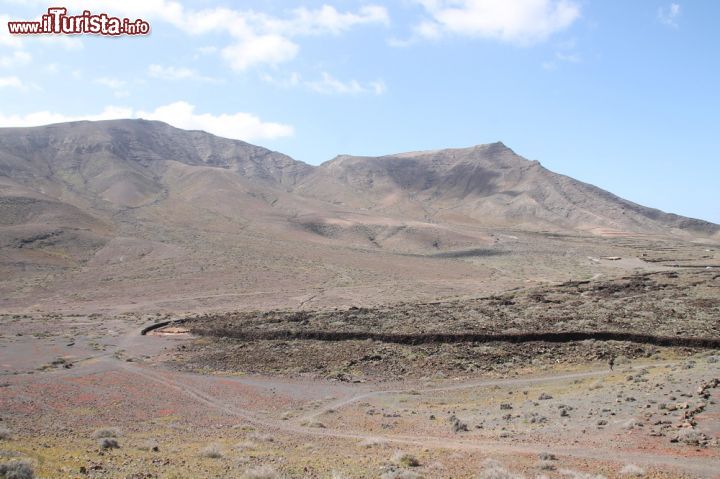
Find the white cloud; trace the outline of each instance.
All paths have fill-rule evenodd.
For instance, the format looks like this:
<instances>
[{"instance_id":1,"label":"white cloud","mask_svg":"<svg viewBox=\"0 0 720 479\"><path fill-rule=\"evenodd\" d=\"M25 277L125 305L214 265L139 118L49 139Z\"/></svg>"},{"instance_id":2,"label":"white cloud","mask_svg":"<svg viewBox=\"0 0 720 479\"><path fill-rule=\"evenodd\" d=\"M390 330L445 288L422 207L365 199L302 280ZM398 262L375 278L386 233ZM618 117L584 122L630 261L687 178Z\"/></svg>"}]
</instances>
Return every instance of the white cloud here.
<instances>
[{"instance_id":1,"label":"white cloud","mask_svg":"<svg viewBox=\"0 0 720 479\"><path fill-rule=\"evenodd\" d=\"M10 35L8 28L8 22L14 20L8 16L4 14L0 14L0 45L8 46L15 48L20 48L22 45L22 41L20 37L16 35Z\"/></svg>"},{"instance_id":2,"label":"white cloud","mask_svg":"<svg viewBox=\"0 0 720 479\"><path fill-rule=\"evenodd\" d=\"M237 71L243 71L254 65L261 64L265 64L276 65L293 59L297 54L299 48L296 44L284 37L277 35L262 35L260 36L253 36L246 38L241 41L228 46L222 49L221 56L227 61L231 68Z\"/></svg>"},{"instance_id":3,"label":"white cloud","mask_svg":"<svg viewBox=\"0 0 720 479\"><path fill-rule=\"evenodd\" d=\"M546 61L541 64L542 68L547 71L553 71L560 67L560 64L564 63L573 64L578 64L583 62L583 57L576 49L577 47L577 43L575 39L570 39L556 44L556 50L552 59Z\"/></svg>"},{"instance_id":4,"label":"white cloud","mask_svg":"<svg viewBox=\"0 0 720 479\"><path fill-rule=\"evenodd\" d=\"M0 46L6 46L17 50L21 50L27 45L36 42L46 44L51 44L58 45L68 50L75 50L84 48L82 42L79 38L64 35L39 35L23 36L10 34L8 28L8 21L25 20L22 18L12 18L5 14L0 14ZM26 19L29 20L37 20L35 19Z\"/></svg>"},{"instance_id":5,"label":"white cloud","mask_svg":"<svg viewBox=\"0 0 720 479\"><path fill-rule=\"evenodd\" d=\"M217 33L230 35L233 39L231 43L221 48L221 55L233 69L241 71L260 64L274 65L292 60L298 53L299 47L291 38L298 36L339 34L356 26L376 24L388 25L390 21L387 9L381 6L369 5L361 7L355 12L340 12L334 6L325 5L316 9L300 8L291 10L282 18L251 10L238 10L222 7L192 10L184 7L180 2L168 0L80 0L73 3L73 8L79 11L86 9L96 12L106 12L110 14L126 16L132 19L139 18L152 22L166 22L187 33L195 35Z\"/></svg>"},{"instance_id":6,"label":"white cloud","mask_svg":"<svg viewBox=\"0 0 720 479\"><path fill-rule=\"evenodd\" d=\"M113 91L114 96L118 98L124 98L130 96L130 92L127 88L127 82L123 80L107 77L101 77L96 79L95 78L95 83L105 86L109 88Z\"/></svg>"},{"instance_id":7,"label":"white cloud","mask_svg":"<svg viewBox=\"0 0 720 479\"><path fill-rule=\"evenodd\" d=\"M679 4L675 3L671 3L668 7L659 7L657 15L658 21L663 24L673 28L679 28L678 19L681 13L681 8Z\"/></svg>"},{"instance_id":8,"label":"white cloud","mask_svg":"<svg viewBox=\"0 0 720 479\"><path fill-rule=\"evenodd\" d=\"M51 44L59 46L67 50L80 50L84 48L84 46L80 38L66 35L42 35L40 36L32 36L24 39L24 42L33 42L35 41L46 44Z\"/></svg>"},{"instance_id":9,"label":"white cloud","mask_svg":"<svg viewBox=\"0 0 720 479\"><path fill-rule=\"evenodd\" d=\"M227 138L241 139L246 141L272 139L290 136L294 135L294 128L288 125L270 122L264 122L256 116L251 114L242 112L231 114L214 115L210 114L196 114L194 106L186 102L181 101L160 107L151 112L138 111L136 115L146 119L164 121L180 128L203 130Z\"/></svg>"},{"instance_id":10,"label":"white cloud","mask_svg":"<svg viewBox=\"0 0 720 479\"><path fill-rule=\"evenodd\" d=\"M103 120L126 118L132 117L132 109L111 106L105 108L101 113L93 115L75 116L69 116L47 111L41 111L32 113L25 115L4 115L0 113L0 127L22 127L37 126L49 124L75 121L86 120L96 121Z\"/></svg>"},{"instance_id":11,"label":"white cloud","mask_svg":"<svg viewBox=\"0 0 720 479\"><path fill-rule=\"evenodd\" d=\"M5 88L15 88L23 90L27 88L19 78L15 76L9 76L7 77L0 77L0 89Z\"/></svg>"},{"instance_id":12,"label":"white cloud","mask_svg":"<svg viewBox=\"0 0 720 479\"><path fill-rule=\"evenodd\" d=\"M333 94L356 94L366 92L365 88L356 80L351 80L347 82L343 82L335 78L326 72L323 72L321 80L306 83L313 90L320 93Z\"/></svg>"},{"instance_id":13,"label":"white cloud","mask_svg":"<svg viewBox=\"0 0 720 479\"><path fill-rule=\"evenodd\" d=\"M154 78L174 81L177 80L195 80L214 83L219 82L216 79L199 74L197 71L189 68L168 66L157 64L153 64L148 67L148 75Z\"/></svg>"},{"instance_id":14,"label":"white cloud","mask_svg":"<svg viewBox=\"0 0 720 479\"><path fill-rule=\"evenodd\" d=\"M0 68L13 68L29 64L32 60L32 56L28 53L24 51L20 50L16 50L9 54L10 55L0 56Z\"/></svg>"},{"instance_id":15,"label":"white cloud","mask_svg":"<svg viewBox=\"0 0 720 479\"><path fill-rule=\"evenodd\" d=\"M141 118L162 121L183 129L203 130L220 136L247 141L272 139L291 136L295 133L292 126L283 124L263 121L255 115L242 112L216 115L195 113L194 105L181 101L166 105L161 106L151 111L140 111L125 107L108 106L100 114L80 115L65 115L48 111L43 111L22 115L4 115L0 112L0 127L38 126L55 123L86 120L92 121L131 118Z\"/></svg>"},{"instance_id":16,"label":"white cloud","mask_svg":"<svg viewBox=\"0 0 720 479\"><path fill-rule=\"evenodd\" d=\"M295 87L301 84L301 76L298 72L293 72L285 78L273 76L269 74L265 73L260 76L261 80L277 87L284 88L290 88Z\"/></svg>"},{"instance_id":17,"label":"white cloud","mask_svg":"<svg viewBox=\"0 0 720 479\"><path fill-rule=\"evenodd\" d=\"M126 82L118 79L106 77L102 77L95 80L95 82L99 84L107 87L113 89L118 89L122 88L126 86Z\"/></svg>"},{"instance_id":18,"label":"white cloud","mask_svg":"<svg viewBox=\"0 0 720 479\"><path fill-rule=\"evenodd\" d=\"M417 0L431 16L431 20L420 23L415 29L415 34L425 38L437 38L444 34L455 34L471 37L493 39L514 44L527 45L546 40L551 35L567 28L580 17L580 7L574 0Z\"/></svg>"},{"instance_id":19,"label":"white cloud","mask_svg":"<svg viewBox=\"0 0 720 479\"><path fill-rule=\"evenodd\" d=\"M286 77L276 77L269 74L264 74L259 77L265 82L281 88L304 87L318 93L332 95L354 95L371 93L377 95L382 95L387 89L383 80L377 80L364 84L354 79L346 81L342 81L336 78L327 72L322 72L320 79L309 81L304 81L299 73L295 72Z\"/></svg>"},{"instance_id":20,"label":"white cloud","mask_svg":"<svg viewBox=\"0 0 720 479\"><path fill-rule=\"evenodd\" d=\"M347 12L342 14L331 5L323 5L320 9L310 10L306 8L300 8L293 10L291 19L277 19L262 14L254 16L265 31L277 33L285 33L291 35L304 35L339 34L359 25L376 24L389 25L390 19L386 7L371 5L364 6L356 13Z\"/></svg>"},{"instance_id":21,"label":"white cloud","mask_svg":"<svg viewBox=\"0 0 720 479\"><path fill-rule=\"evenodd\" d=\"M579 53L572 52L566 53L560 52L556 52L555 56L556 56L557 60L564 62L571 63L579 63L583 60Z\"/></svg>"},{"instance_id":22,"label":"white cloud","mask_svg":"<svg viewBox=\"0 0 720 479\"><path fill-rule=\"evenodd\" d=\"M194 50L197 52L196 58L203 55L211 55L217 53L217 47L213 46L207 46L203 47L199 47Z\"/></svg>"}]
</instances>

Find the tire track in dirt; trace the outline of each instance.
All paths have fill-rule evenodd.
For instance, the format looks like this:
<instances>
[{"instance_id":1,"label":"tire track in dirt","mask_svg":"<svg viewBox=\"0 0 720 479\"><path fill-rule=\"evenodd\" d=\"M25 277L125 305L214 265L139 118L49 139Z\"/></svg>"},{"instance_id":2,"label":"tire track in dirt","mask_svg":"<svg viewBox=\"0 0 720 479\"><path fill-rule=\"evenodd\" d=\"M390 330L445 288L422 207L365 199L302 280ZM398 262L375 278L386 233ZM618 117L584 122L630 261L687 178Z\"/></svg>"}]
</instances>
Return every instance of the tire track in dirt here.
<instances>
[{"instance_id":1,"label":"tire track in dirt","mask_svg":"<svg viewBox=\"0 0 720 479\"><path fill-rule=\"evenodd\" d=\"M179 374L165 370L163 375L147 368L106 358L117 364L121 369L174 390L204 405L242 419L256 425L281 432L299 435L360 441L375 441L421 447L503 454L538 454L542 452L550 452L562 456L611 462L630 462L644 465L648 467L670 467L705 477L715 477L720 466L720 462L710 463L710 461L700 462L692 458L642 453L599 448L586 448L564 445L559 447L524 444L509 444L501 442L484 440L461 440L426 436L380 435L349 431L308 427L285 421L261 418L232 404L224 399L214 397L192 386L167 377L166 374ZM562 380L607 375L609 371L592 371L537 378L522 378L506 380L482 381L438 388L425 389L424 392L445 391L499 384L529 384L539 382ZM336 404L347 405L371 396L406 392L409 390L386 390L360 394ZM647 367L638 364L633 369Z\"/></svg>"},{"instance_id":2,"label":"tire track in dirt","mask_svg":"<svg viewBox=\"0 0 720 479\"><path fill-rule=\"evenodd\" d=\"M583 372L528 378L519 378L471 381L453 385L429 388L416 388L385 390L371 391L329 404L320 410L304 416L302 420L312 420L332 410L337 410L359 401L374 397L395 394L408 394L412 392L418 392L422 394L463 390L479 387L489 387L509 385L520 386L557 381L602 377L618 373L613 371L604 369ZM664 361L651 364L637 364L629 367L633 370L639 370L649 367L662 367L678 363L671 361Z\"/></svg>"}]
</instances>

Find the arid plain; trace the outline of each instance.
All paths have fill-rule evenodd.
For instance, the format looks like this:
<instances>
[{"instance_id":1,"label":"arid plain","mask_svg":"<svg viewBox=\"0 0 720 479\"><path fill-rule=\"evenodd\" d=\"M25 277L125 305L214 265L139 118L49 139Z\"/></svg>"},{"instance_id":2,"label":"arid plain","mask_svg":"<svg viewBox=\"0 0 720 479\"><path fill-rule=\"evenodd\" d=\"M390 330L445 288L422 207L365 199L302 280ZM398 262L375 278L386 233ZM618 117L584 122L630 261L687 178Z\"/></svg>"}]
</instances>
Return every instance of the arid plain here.
<instances>
[{"instance_id":1,"label":"arid plain","mask_svg":"<svg viewBox=\"0 0 720 479\"><path fill-rule=\"evenodd\" d=\"M525 160L501 143L462 149L397 154L379 158L341 156L316 168L252 145L138 120L74 123L0 132L0 463L30 462L38 477L347 477L352 478L719 477L720 465L720 226L639 206Z\"/></svg>"}]
</instances>

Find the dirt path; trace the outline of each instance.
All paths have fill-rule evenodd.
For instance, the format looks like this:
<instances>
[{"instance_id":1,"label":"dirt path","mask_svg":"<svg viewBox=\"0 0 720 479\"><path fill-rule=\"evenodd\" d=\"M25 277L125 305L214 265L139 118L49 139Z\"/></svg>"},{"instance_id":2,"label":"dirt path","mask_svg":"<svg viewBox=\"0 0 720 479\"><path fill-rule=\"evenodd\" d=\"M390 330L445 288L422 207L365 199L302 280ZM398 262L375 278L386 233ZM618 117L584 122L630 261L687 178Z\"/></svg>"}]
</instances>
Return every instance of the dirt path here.
<instances>
[{"instance_id":1,"label":"dirt path","mask_svg":"<svg viewBox=\"0 0 720 479\"><path fill-rule=\"evenodd\" d=\"M155 353L172 344L172 339L141 335L134 329L116 338L115 345L104 352L77 362L72 369L51 371L38 375L21 375L30 382L71 377L80 377L117 371L143 379L184 397L203 408L222 413L260 427L267 432L278 432L305 437L327 438L350 441L377 441L402 446L508 455L536 455L542 452L550 452L559 457L620 463L632 463L646 467L669 468L698 477L717 477L720 470L720 460L710 457L683 457L679 449L676 455L638 450L622 450L612 447L593 447L536 442L520 442L510 439L499 441L459 436L450 438L421 434L376 434L357 429L311 427L306 425L331 410L337 411L371 398L416 392L426 394L501 386L528 386L538 384L556 385L579 379L600 378L616 374L604 368L586 371L502 379L484 379L430 387L399 387L375 390L372 384L355 385L337 384L330 385L320 381L295 381L287 379L267 377L219 377L181 372L152 365L126 361L118 354L123 352L129 357L139 357L144 354ZM239 405L232 397L223 397L209 393L214 386L229 382L257 388L259 394L271 395L276 391L299 400L311 398L327 398L329 389L338 399L328 400L311 412L297 415L291 420L279 420ZM677 360L664 362L640 363L631 366L631 370L678 365ZM302 412L295 408L294 413Z\"/></svg>"},{"instance_id":2,"label":"dirt path","mask_svg":"<svg viewBox=\"0 0 720 479\"><path fill-rule=\"evenodd\" d=\"M506 379L470 381L452 385L428 388L415 388L380 390L363 393L332 403L313 413L303 416L302 420L312 420L332 410L337 410L363 400L384 395L399 394L414 392L426 393L455 391L480 387L509 386L524 386L542 383L548 383L587 378L595 378L608 376L616 373L607 369L599 369L583 372L542 376L529 378L527 377ZM652 363L641 363L630 366L631 370L640 370L649 366L658 367L676 364L678 363L670 361Z\"/></svg>"},{"instance_id":3,"label":"dirt path","mask_svg":"<svg viewBox=\"0 0 720 479\"><path fill-rule=\"evenodd\" d=\"M300 435L361 441L375 441L420 447L503 454L537 454L541 452L551 452L560 457L567 456L584 459L631 463L654 467L669 467L703 477L717 477L717 472L720 468L720 461L702 460L678 456L662 455L631 451L623 451L612 448L589 448L573 446L556 447L532 444L511 444L497 441L438 438L430 436L380 435L353 431L308 427L293 422L263 418L240 408L225 399L215 397L197 388L172 378L181 376L191 380L193 375L164 370L160 372L130 363L125 363L109 358L102 358L125 371L142 377L174 390L203 405L244 420L267 429ZM522 378L478 381L443 387L412 390L425 393L502 385L526 385L540 383L549 383L583 378L607 376L611 372L604 370L591 371L533 378ZM329 410L344 407L370 397L407 392L409 390L395 389L366 392L330 404L300 420L308 420ZM641 369L647 365L635 365L632 369ZM673 362L664 362L656 365L669 365Z\"/></svg>"}]
</instances>

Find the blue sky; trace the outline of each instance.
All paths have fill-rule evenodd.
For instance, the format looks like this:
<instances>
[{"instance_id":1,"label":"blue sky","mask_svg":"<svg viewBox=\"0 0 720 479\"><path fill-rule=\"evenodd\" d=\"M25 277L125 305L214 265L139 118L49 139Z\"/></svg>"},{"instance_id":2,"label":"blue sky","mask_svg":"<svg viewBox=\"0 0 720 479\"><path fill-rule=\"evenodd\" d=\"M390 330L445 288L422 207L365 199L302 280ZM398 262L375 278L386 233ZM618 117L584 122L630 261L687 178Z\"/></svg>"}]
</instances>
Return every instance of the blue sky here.
<instances>
[{"instance_id":1,"label":"blue sky","mask_svg":"<svg viewBox=\"0 0 720 479\"><path fill-rule=\"evenodd\" d=\"M144 117L162 120L183 128L196 128L273 148L315 165L340 154L371 155L502 141L518 153L553 170L599 186L641 204L720 223L720 168L717 155L720 138L720 58L719 1L505 0L285 1L277 0L235 2L152 0L101 0L56 2L0 0L0 126L21 126L88 118ZM36 20L50 6L66 6L72 14L85 10L150 21L153 33L145 37L46 36L18 38L7 34L7 20Z\"/></svg>"}]
</instances>

